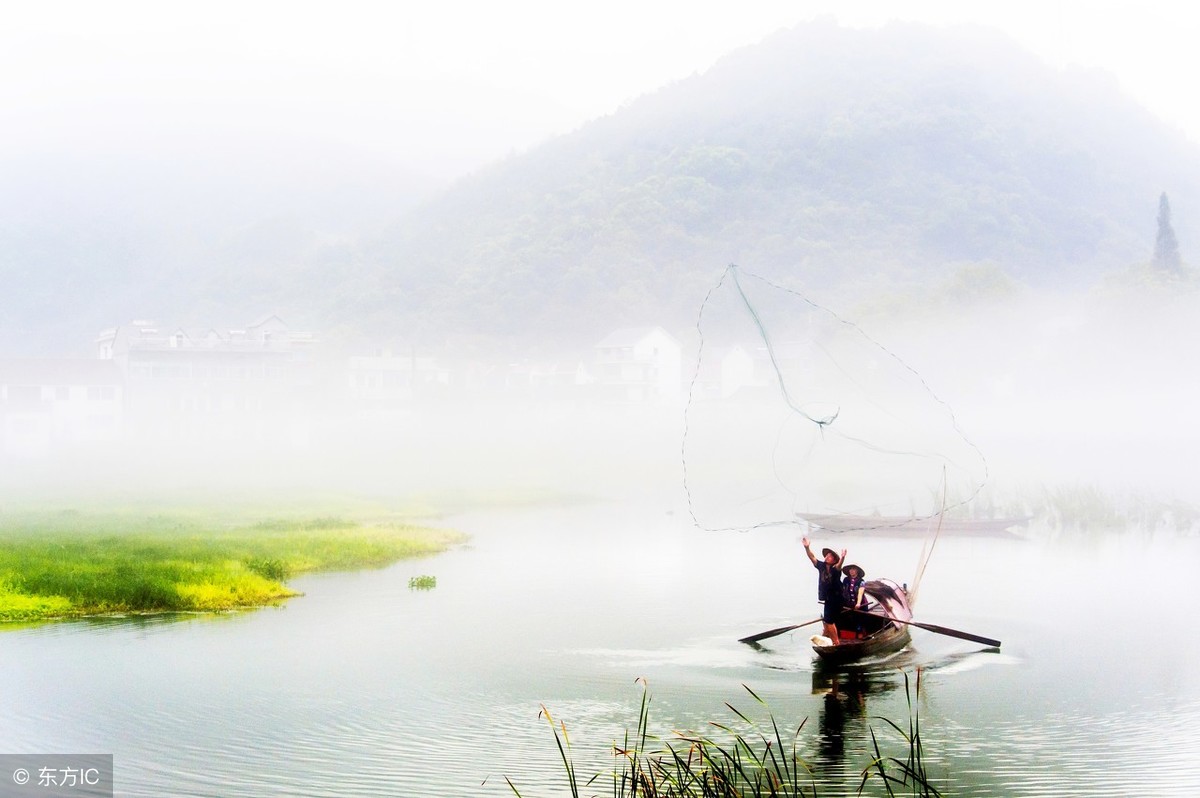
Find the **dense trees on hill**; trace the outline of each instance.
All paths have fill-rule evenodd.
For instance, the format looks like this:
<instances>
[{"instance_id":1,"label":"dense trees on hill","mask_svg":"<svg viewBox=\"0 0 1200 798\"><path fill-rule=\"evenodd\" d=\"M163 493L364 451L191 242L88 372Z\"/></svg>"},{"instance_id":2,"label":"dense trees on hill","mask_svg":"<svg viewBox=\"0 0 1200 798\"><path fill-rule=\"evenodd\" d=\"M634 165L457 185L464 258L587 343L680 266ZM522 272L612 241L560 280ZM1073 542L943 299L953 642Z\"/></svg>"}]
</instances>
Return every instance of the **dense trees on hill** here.
<instances>
[{"instance_id":1,"label":"dense trees on hill","mask_svg":"<svg viewBox=\"0 0 1200 798\"><path fill-rule=\"evenodd\" d=\"M1127 99L1104 75L1057 71L987 31L898 25L860 32L820 22L790 30L731 54L707 72L662 88L578 130L482 170L381 228L342 226L334 237L304 221L266 220L200 236L185 218L143 240L122 239L120 250L83 241L70 258L46 258L18 219L0 225L0 271L37 263L39 291L63 284L98 288L87 296L18 302L7 323L28 328L49 312L116 323L147 312L201 325L277 311L299 326L354 336L433 340L465 336L587 341L617 324L654 322L678 329L691 324L702 295L731 261L838 301L876 302L937 289L956 296L1018 284L1059 287L1095 283L1105 272L1144 262L1151 245L1145 207L1166 187L1183 213L1174 221L1186 241L1196 238L1193 209L1200 208L1200 160L1194 147ZM114 266L140 260L139 270Z\"/></svg>"},{"instance_id":2,"label":"dense trees on hill","mask_svg":"<svg viewBox=\"0 0 1200 798\"><path fill-rule=\"evenodd\" d=\"M1033 285L1085 284L1138 258L1147 245L1144 204L1167 181L1194 204L1200 184L1196 151L1129 101L1100 75L1059 73L1005 42L980 31L940 32L910 25L864 32L820 24L788 31L728 57L708 72L639 99L619 112L471 177L375 242L344 296L371 294L394 324L473 329L487 334L588 335L604 323L646 321L685 325L708 285L728 262L736 262L823 291L861 296L952 281L981 270Z\"/></svg>"}]
</instances>

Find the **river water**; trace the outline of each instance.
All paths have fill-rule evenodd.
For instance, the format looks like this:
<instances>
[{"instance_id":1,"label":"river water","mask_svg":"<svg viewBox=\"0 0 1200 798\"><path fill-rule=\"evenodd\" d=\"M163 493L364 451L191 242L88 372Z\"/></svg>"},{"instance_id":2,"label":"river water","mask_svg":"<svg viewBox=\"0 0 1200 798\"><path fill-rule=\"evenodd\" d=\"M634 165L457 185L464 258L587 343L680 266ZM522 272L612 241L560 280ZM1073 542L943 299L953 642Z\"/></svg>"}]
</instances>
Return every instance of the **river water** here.
<instances>
[{"instance_id":1,"label":"river water","mask_svg":"<svg viewBox=\"0 0 1200 798\"><path fill-rule=\"evenodd\" d=\"M917 619L1001 639L1000 651L915 629L913 647L888 661L832 672L814 666L806 628L751 648L735 641L748 634L818 616L814 573L803 554L798 527L770 527L744 533L697 531L678 508L648 505L589 504L493 511L446 520L472 538L468 545L439 556L372 571L307 576L293 583L306 594L283 607L227 615L111 619L54 623L0 634L0 738L7 753L113 753L118 796L511 796L506 777L526 796L569 795L544 707L567 728L580 774L591 775L611 766L609 745L635 726L644 688L650 693L650 729L658 735L736 721L726 702L762 722L767 713L745 689L752 688L784 730L799 727L798 750L816 771L819 795L854 794L873 731L898 754L905 749L883 718L908 726L906 683L922 682L916 697L929 774L947 794L1009 796L1072 795L1200 795L1200 654L1186 578L1200 559L1200 539L1163 533L973 538L942 537L920 584ZM817 537L814 544L842 547L871 575L912 582L922 542L861 534ZM409 590L410 576L435 575L435 590Z\"/></svg>"}]
</instances>

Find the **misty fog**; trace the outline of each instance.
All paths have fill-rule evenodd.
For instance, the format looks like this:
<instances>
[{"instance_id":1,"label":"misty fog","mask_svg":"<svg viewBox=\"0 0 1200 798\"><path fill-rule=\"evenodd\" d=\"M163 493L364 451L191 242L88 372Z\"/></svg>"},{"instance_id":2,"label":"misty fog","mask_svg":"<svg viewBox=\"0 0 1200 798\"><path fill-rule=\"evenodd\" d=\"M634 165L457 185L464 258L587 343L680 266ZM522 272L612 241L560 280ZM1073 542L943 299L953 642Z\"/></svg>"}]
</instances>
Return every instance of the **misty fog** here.
<instances>
[{"instance_id":1,"label":"misty fog","mask_svg":"<svg viewBox=\"0 0 1200 798\"><path fill-rule=\"evenodd\" d=\"M662 331L678 342L671 384L633 395L599 346L547 356L440 360L412 349L349 356L315 333L305 338L305 360L276 380L216 376L182 348L173 350L190 371L164 377L113 381L126 395L111 419L69 418L75 406L92 413L83 395L56 402L52 376L32 409L22 410L10 377L5 435L4 499L7 503L248 498L302 503L318 497L411 498L452 506L459 502L582 499L650 500L693 515L703 529L787 521L796 511L900 514L936 512L944 479L951 505L983 492L994 497L1065 486L1196 502L1191 474L1199 431L1191 410L1199 397L1189 349L1200 332L1188 297L1150 290L1049 296L1023 292L997 301L862 315L807 305L802 295L749 285L778 362L772 365L756 322L726 286L709 298L699 328ZM743 352L742 368L721 362L735 345ZM837 414L827 429L813 421ZM5 360L8 375L20 361ZM634 338L654 328L633 328Z\"/></svg>"},{"instance_id":2,"label":"misty fog","mask_svg":"<svg viewBox=\"0 0 1200 798\"><path fill-rule=\"evenodd\" d=\"M951 506L1007 495L1011 512L1033 491L1065 486L1194 502L1194 314L1195 148L1101 74L1055 68L995 31L902 24L852 30L827 19L772 34L562 135L505 145L513 129L536 121L529 105L458 84L444 73L424 87L341 64L323 73L287 40L216 63L186 45L172 58L139 49L128 64L97 44L57 63L31 48L25 95L46 94L2 159L0 266L9 286L0 330L4 501L200 494L439 496L653 497L708 528L782 522L801 512L930 513L943 489ZM1155 199L1171 193L1183 260L1173 273L1153 265ZM750 310L717 288L729 262L764 280ZM418 149L419 140L451 151L464 136L502 151L457 167ZM473 111L512 125L453 128ZM137 37L103 22L114 43ZM420 116L442 101L445 116ZM161 71L137 72L162 56Z\"/></svg>"}]
</instances>

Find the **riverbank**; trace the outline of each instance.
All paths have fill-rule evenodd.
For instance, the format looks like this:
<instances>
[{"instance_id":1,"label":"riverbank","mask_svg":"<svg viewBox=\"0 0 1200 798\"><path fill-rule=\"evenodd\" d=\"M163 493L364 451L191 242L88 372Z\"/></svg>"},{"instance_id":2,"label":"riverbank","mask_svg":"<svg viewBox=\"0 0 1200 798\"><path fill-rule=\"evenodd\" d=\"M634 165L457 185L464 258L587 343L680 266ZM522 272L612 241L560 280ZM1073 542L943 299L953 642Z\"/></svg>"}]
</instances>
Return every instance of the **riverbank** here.
<instances>
[{"instance_id":1,"label":"riverbank","mask_svg":"<svg viewBox=\"0 0 1200 798\"><path fill-rule=\"evenodd\" d=\"M400 522L365 522L339 517L290 518L242 522L201 514L145 514L61 512L0 515L0 624L118 613L220 611L276 604L300 594L287 586L288 579L301 573L381 567L402 559L434 555L466 539L456 532Z\"/></svg>"}]
</instances>

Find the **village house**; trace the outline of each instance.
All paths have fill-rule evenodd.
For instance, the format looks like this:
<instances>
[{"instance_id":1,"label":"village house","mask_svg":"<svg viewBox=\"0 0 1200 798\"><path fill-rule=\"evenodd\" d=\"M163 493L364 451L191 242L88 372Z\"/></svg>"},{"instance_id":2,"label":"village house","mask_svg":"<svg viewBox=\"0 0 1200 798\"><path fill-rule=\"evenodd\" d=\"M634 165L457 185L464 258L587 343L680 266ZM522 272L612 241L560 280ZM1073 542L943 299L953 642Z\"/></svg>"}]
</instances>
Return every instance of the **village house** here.
<instances>
[{"instance_id":1,"label":"village house","mask_svg":"<svg viewBox=\"0 0 1200 798\"><path fill-rule=\"evenodd\" d=\"M681 347L677 340L660 327L619 328L595 345L595 378L598 395L604 400L625 403L647 403L670 405L679 402L682 392L681 378L682 366Z\"/></svg>"},{"instance_id":2,"label":"village house","mask_svg":"<svg viewBox=\"0 0 1200 798\"><path fill-rule=\"evenodd\" d=\"M754 357L739 345L711 349L703 352L694 387L693 396L698 399L728 399L751 387L756 387L760 384L755 377L756 365Z\"/></svg>"},{"instance_id":3,"label":"village house","mask_svg":"<svg viewBox=\"0 0 1200 798\"><path fill-rule=\"evenodd\" d=\"M148 441L243 442L302 445L307 441L314 372L310 354L316 341L311 333L290 330L278 316L270 315L241 330L162 328L150 321L140 321L103 331L96 341L98 360L114 364L124 379L124 413L126 429L132 437Z\"/></svg>"},{"instance_id":4,"label":"village house","mask_svg":"<svg viewBox=\"0 0 1200 798\"><path fill-rule=\"evenodd\" d=\"M355 355L348 358L346 368L346 388L350 399L355 406L362 409L394 409L411 403L423 393L444 394L451 381L452 375L449 369L439 363L434 357L416 354L412 349L406 354L394 354L391 350L383 349L369 355Z\"/></svg>"},{"instance_id":5,"label":"village house","mask_svg":"<svg viewBox=\"0 0 1200 798\"><path fill-rule=\"evenodd\" d=\"M509 396L540 400L576 400L586 398L586 389L596 381L582 360L539 361L529 360L508 363L504 369L502 391Z\"/></svg>"},{"instance_id":6,"label":"village house","mask_svg":"<svg viewBox=\"0 0 1200 798\"><path fill-rule=\"evenodd\" d=\"M120 440L123 426L124 380L119 370L111 363L88 359L25 358L0 360L0 454L15 458L40 457L53 452Z\"/></svg>"}]
</instances>

